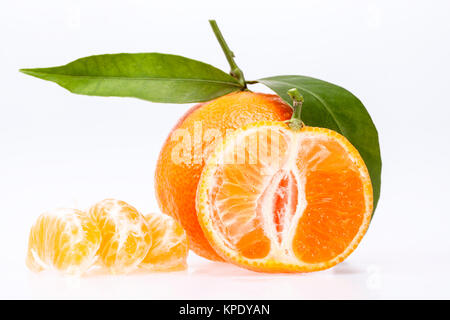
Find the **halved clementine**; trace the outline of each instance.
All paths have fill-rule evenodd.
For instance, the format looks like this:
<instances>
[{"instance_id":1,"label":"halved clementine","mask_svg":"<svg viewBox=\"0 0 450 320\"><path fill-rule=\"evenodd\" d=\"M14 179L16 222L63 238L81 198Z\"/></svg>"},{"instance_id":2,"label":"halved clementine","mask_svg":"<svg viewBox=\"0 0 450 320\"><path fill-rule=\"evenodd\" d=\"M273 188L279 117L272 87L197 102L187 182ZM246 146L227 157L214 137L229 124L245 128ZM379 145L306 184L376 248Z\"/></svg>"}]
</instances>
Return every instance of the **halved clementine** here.
<instances>
[{"instance_id":1,"label":"halved clementine","mask_svg":"<svg viewBox=\"0 0 450 320\"><path fill-rule=\"evenodd\" d=\"M218 255L235 264L253 270L267 272L305 272L321 270L331 267L344 260L357 246L368 228L373 207L372 187L368 171L359 153L345 137L332 130L305 126L297 130L291 129L286 123L274 121L261 121L241 128L225 139L224 143L216 146L206 163L198 185L196 201L199 222L207 239Z\"/></svg>"}]
</instances>

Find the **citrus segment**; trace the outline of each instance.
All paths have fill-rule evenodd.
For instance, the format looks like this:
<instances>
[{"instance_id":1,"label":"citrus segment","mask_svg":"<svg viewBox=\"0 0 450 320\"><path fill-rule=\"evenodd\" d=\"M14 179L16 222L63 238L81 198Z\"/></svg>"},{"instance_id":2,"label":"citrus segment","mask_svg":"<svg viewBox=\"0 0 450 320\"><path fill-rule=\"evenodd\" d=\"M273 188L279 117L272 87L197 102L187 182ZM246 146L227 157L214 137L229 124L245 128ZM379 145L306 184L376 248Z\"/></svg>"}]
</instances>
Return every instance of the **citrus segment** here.
<instances>
[{"instance_id":1,"label":"citrus segment","mask_svg":"<svg viewBox=\"0 0 450 320\"><path fill-rule=\"evenodd\" d=\"M59 209L40 215L30 231L26 264L28 268L34 271L41 271L45 269L55 269L64 273L80 275L87 271L93 264L96 259L96 253L100 245L101 239L101 234L97 227L89 217L84 212L74 209Z\"/></svg>"},{"instance_id":2,"label":"citrus segment","mask_svg":"<svg viewBox=\"0 0 450 320\"><path fill-rule=\"evenodd\" d=\"M97 225L100 230L102 237L101 245L98 251L99 261L101 265L109 269L110 273L126 273L131 271L139 265L146 255L151 245L152 241L148 224L143 216L135 208L123 201L111 199L107 199L97 203L89 209L89 216Z\"/></svg>"},{"instance_id":3,"label":"citrus segment","mask_svg":"<svg viewBox=\"0 0 450 320\"><path fill-rule=\"evenodd\" d=\"M196 202L200 224L209 242L219 255L232 262L250 269L273 272L311 271L325 269L341 261L353 251L367 229L372 211L372 190L368 172L358 152L344 137L329 129L306 127L299 130L292 130L285 123L268 121L252 124L238 130L226 140L223 145L218 145L207 161L198 186ZM237 152L236 144L245 149L245 163L223 161L225 159L238 159L233 155ZM257 147L248 144L241 146L246 141L255 141Z\"/></svg>"},{"instance_id":4,"label":"citrus segment","mask_svg":"<svg viewBox=\"0 0 450 320\"><path fill-rule=\"evenodd\" d=\"M169 216L162 214L146 214L145 218L149 226L150 232L152 236L152 244L146 256L139 266L145 269L155 271L174 271L186 269L187 265L186 260L188 253L188 245L186 233L179 223Z\"/></svg>"}]
</instances>

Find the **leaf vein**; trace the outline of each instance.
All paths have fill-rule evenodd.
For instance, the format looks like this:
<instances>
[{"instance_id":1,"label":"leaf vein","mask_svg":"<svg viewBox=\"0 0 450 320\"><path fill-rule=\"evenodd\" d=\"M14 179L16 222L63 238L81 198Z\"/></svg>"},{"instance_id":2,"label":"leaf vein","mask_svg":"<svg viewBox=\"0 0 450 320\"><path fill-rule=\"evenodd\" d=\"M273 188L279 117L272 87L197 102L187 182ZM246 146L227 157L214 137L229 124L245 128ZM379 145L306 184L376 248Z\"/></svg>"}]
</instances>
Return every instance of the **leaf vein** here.
<instances>
[{"instance_id":1,"label":"leaf vein","mask_svg":"<svg viewBox=\"0 0 450 320\"><path fill-rule=\"evenodd\" d=\"M61 77L73 78L96 79L107 80L111 79L118 80L134 81L138 80L161 81L183 81L200 82L211 83L236 87L241 87L240 83L235 83L231 82L216 80L203 79L187 78L166 78L162 77L158 78L150 77L131 77L109 76L106 77L102 76L96 76L74 75L57 74L49 73L45 73L35 72L24 70L26 72L32 75L40 76Z\"/></svg>"}]
</instances>

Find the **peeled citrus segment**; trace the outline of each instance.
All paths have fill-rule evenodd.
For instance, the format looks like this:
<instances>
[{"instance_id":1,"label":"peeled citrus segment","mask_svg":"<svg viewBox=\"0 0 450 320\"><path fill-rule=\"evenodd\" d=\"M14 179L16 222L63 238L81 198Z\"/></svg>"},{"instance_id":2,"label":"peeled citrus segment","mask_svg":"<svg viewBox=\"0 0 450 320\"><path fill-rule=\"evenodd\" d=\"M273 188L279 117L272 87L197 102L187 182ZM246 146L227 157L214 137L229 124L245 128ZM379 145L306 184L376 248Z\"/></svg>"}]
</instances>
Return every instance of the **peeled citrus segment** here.
<instances>
[{"instance_id":1,"label":"peeled citrus segment","mask_svg":"<svg viewBox=\"0 0 450 320\"><path fill-rule=\"evenodd\" d=\"M344 260L357 246L369 225L373 203L371 182L366 166L356 149L341 135L329 129L306 127L294 131L282 122L257 122L238 130L217 147L208 159L200 179L196 201L199 222L209 242L219 255L231 262L253 270L271 272L302 272L326 269Z\"/></svg>"},{"instance_id":2,"label":"peeled citrus segment","mask_svg":"<svg viewBox=\"0 0 450 320\"><path fill-rule=\"evenodd\" d=\"M146 256L139 266L150 271L174 271L183 270L187 268L186 259L189 251L186 233L179 223L171 217L163 214L152 214L154 213L145 215L145 218L149 226L152 237L152 244Z\"/></svg>"},{"instance_id":3,"label":"peeled citrus segment","mask_svg":"<svg viewBox=\"0 0 450 320\"><path fill-rule=\"evenodd\" d=\"M148 224L143 216L135 208L123 201L111 199L106 199L92 206L89 211L89 216L97 225L100 230L102 237L101 245L98 251L99 261L101 265L109 269L110 273L126 273L131 271L139 265L146 255L151 245L152 241Z\"/></svg>"},{"instance_id":4,"label":"peeled citrus segment","mask_svg":"<svg viewBox=\"0 0 450 320\"><path fill-rule=\"evenodd\" d=\"M84 212L74 209L59 209L53 211L44 213L40 216L32 227L29 236L28 251L26 261L28 268L34 271L41 271L47 269L55 269L64 273L80 275L87 271L94 263L96 259L96 253L100 245L101 239L101 234L97 227L89 217Z\"/></svg>"}]
</instances>

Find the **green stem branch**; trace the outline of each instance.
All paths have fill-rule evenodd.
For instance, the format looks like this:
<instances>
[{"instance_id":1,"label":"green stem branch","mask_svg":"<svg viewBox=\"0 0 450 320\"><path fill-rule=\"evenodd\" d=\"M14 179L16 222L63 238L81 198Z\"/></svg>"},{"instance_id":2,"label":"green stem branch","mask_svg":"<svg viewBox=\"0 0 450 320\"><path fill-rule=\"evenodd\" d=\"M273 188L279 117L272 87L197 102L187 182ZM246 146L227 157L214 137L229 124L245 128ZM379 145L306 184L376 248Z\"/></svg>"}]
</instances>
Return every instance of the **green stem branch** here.
<instances>
[{"instance_id":1,"label":"green stem branch","mask_svg":"<svg viewBox=\"0 0 450 320\"><path fill-rule=\"evenodd\" d=\"M290 120L289 121L289 125L292 129L297 130L301 129L304 125L303 121L301 119L302 106L304 101L303 97L299 92L297 88L293 88L287 91L288 95L292 98L293 102L293 108L294 108L292 116Z\"/></svg>"},{"instance_id":2,"label":"green stem branch","mask_svg":"<svg viewBox=\"0 0 450 320\"><path fill-rule=\"evenodd\" d=\"M234 54L230 49L227 44L215 20L209 20L209 22L214 33L226 57L231 68L231 70L230 74L237 79L244 89L246 88L246 82L242 71L237 65L234 60Z\"/></svg>"}]
</instances>

